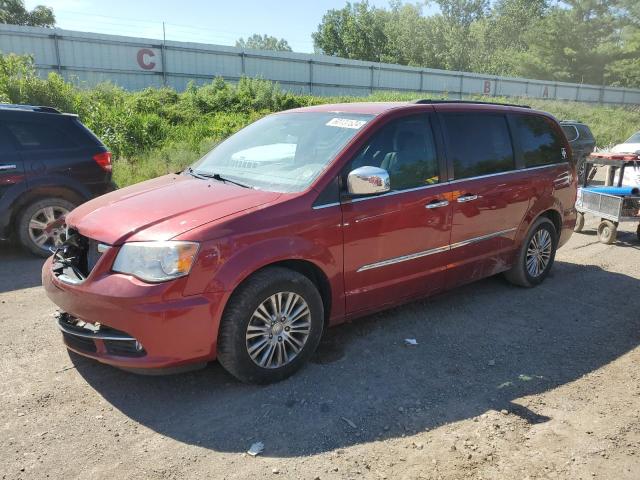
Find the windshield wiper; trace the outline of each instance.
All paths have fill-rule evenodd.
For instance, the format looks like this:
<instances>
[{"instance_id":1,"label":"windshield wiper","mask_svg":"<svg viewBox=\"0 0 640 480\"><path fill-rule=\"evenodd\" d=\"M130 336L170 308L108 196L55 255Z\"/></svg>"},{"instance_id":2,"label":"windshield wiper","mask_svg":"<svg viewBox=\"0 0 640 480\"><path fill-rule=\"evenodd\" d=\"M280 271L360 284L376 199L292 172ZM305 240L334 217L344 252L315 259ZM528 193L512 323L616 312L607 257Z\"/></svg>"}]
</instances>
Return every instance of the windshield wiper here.
<instances>
[{"instance_id":1,"label":"windshield wiper","mask_svg":"<svg viewBox=\"0 0 640 480\"><path fill-rule=\"evenodd\" d=\"M194 177L200 179L207 179L208 177L197 172L191 167L189 167L186 169L187 173L188 173Z\"/></svg>"},{"instance_id":2,"label":"windshield wiper","mask_svg":"<svg viewBox=\"0 0 640 480\"><path fill-rule=\"evenodd\" d=\"M228 178L224 177L217 173L212 174L203 172L199 172L195 170L190 166L187 170L191 175L197 178L204 179L212 179L226 183L230 183L234 184L243 188L254 188L250 186L233 180Z\"/></svg>"},{"instance_id":3,"label":"windshield wiper","mask_svg":"<svg viewBox=\"0 0 640 480\"><path fill-rule=\"evenodd\" d=\"M232 180L228 178L224 177L217 173L210 175L210 178L227 183L231 183L244 188L252 188L251 186Z\"/></svg>"}]
</instances>

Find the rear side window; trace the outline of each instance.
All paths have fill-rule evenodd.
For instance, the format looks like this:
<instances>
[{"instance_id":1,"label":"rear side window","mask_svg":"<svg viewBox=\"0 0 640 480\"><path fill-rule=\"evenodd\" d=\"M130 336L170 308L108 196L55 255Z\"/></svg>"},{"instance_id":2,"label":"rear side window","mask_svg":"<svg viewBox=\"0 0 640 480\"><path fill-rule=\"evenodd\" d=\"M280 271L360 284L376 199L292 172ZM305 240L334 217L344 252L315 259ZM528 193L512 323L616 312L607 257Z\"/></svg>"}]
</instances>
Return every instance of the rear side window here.
<instances>
[{"instance_id":1,"label":"rear side window","mask_svg":"<svg viewBox=\"0 0 640 480\"><path fill-rule=\"evenodd\" d=\"M54 125L46 123L32 122L8 121L6 126L16 139L21 147L25 149L53 149L74 148L78 144L73 140L64 132Z\"/></svg>"},{"instance_id":2,"label":"rear side window","mask_svg":"<svg viewBox=\"0 0 640 480\"><path fill-rule=\"evenodd\" d=\"M499 115L471 113L467 114L442 114L446 133L447 150L453 164L455 179L462 179L513 170L515 167L514 154L506 117Z\"/></svg>"},{"instance_id":3,"label":"rear side window","mask_svg":"<svg viewBox=\"0 0 640 480\"><path fill-rule=\"evenodd\" d=\"M439 183L439 167L436 147L428 115L413 115L389 122L371 137L369 141L359 152L351 163L349 171L364 166L373 166L383 168L389 172L391 189L395 191L409 189Z\"/></svg>"},{"instance_id":4,"label":"rear side window","mask_svg":"<svg viewBox=\"0 0 640 480\"><path fill-rule=\"evenodd\" d=\"M564 148L564 143L550 122L544 117L532 115L518 115L514 117L515 129L519 139L526 167L540 166L558 163L566 161L566 151Z\"/></svg>"}]
</instances>

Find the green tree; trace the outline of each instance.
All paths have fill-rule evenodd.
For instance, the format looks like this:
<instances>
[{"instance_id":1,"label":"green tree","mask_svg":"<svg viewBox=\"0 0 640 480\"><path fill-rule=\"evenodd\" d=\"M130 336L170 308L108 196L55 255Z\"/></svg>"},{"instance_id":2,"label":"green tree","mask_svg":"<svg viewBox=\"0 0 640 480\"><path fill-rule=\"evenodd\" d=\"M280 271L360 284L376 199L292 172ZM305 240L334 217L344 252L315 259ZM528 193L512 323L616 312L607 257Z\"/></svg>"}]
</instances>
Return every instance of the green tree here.
<instances>
[{"instance_id":1,"label":"green tree","mask_svg":"<svg viewBox=\"0 0 640 480\"><path fill-rule=\"evenodd\" d=\"M291 52L292 50L288 43L285 39L278 39L275 37L268 35L253 34L245 40L241 38L237 40L235 46L237 47L261 50L284 51Z\"/></svg>"},{"instance_id":2,"label":"green tree","mask_svg":"<svg viewBox=\"0 0 640 480\"><path fill-rule=\"evenodd\" d=\"M390 2L390 11L385 14L384 33L387 41L382 57L382 61L414 66L435 65L436 61L435 45L432 40L433 28L431 19L423 16L421 4L404 4L397 0Z\"/></svg>"},{"instance_id":3,"label":"green tree","mask_svg":"<svg viewBox=\"0 0 640 480\"><path fill-rule=\"evenodd\" d=\"M352 4L348 2L344 8L329 10L324 16L316 32L312 36L316 50L322 53L346 58L373 61L380 61L387 57L388 41L385 32L385 25L388 19L388 14L386 10L373 7L366 1Z\"/></svg>"},{"instance_id":4,"label":"green tree","mask_svg":"<svg viewBox=\"0 0 640 480\"><path fill-rule=\"evenodd\" d=\"M605 80L606 67L608 63L618 61L621 57L621 34L623 23L623 11L619 0L565 0L551 8L546 16L536 24L536 28L529 28L523 38L529 49L518 57L518 74L529 77L583 83L603 84Z\"/></svg>"},{"instance_id":5,"label":"green tree","mask_svg":"<svg viewBox=\"0 0 640 480\"><path fill-rule=\"evenodd\" d=\"M55 27L55 18L52 8L39 5L30 11L26 9L23 0L0 0L0 23L8 24L32 26L51 27Z\"/></svg>"},{"instance_id":6,"label":"green tree","mask_svg":"<svg viewBox=\"0 0 640 480\"><path fill-rule=\"evenodd\" d=\"M620 58L609 63L605 68L605 78L607 82L613 85L631 87L640 87L640 3L636 0L626 0L621 3L626 14L625 18L626 22L621 31L622 48L621 49Z\"/></svg>"},{"instance_id":7,"label":"green tree","mask_svg":"<svg viewBox=\"0 0 640 480\"><path fill-rule=\"evenodd\" d=\"M539 23L545 16L549 7L547 0L498 0L493 6L490 12L486 17L476 20L471 26L471 36L475 51L471 57L470 69L473 71L498 75L516 75L518 70L517 66L519 55L528 49L528 40L525 35L531 30L540 30Z\"/></svg>"}]
</instances>

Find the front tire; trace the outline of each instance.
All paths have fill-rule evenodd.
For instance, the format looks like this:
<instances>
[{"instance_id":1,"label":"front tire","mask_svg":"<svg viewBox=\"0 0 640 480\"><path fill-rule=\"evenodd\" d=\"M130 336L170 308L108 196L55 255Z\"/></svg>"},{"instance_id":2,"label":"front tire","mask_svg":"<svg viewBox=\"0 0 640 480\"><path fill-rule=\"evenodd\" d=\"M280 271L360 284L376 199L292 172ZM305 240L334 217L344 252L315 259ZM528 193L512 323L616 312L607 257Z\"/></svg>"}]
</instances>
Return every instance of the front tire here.
<instances>
[{"instance_id":1,"label":"front tire","mask_svg":"<svg viewBox=\"0 0 640 480\"><path fill-rule=\"evenodd\" d=\"M45 258L51 255L51 249L61 245L66 238L64 219L69 212L77 206L67 200L60 198L50 197L38 200L26 206L19 215L17 221L17 236L23 247L34 255Z\"/></svg>"},{"instance_id":2,"label":"front tire","mask_svg":"<svg viewBox=\"0 0 640 480\"><path fill-rule=\"evenodd\" d=\"M542 283L553 266L557 246L558 236L554 224L546 217L540 217L533 225L530 229L524 241L513 266L509 271L505 272L506 279L512 284L530 288Z\"/></svg>"},{"instance_id":3,"label":"front tire","mask_svg":"<svg viewBox=\"0 0 640 480\"><path fill-rule=\"evenodd\" d=\"M273 383L287 378L304 365L317 348L323 331L324 321L324 311L322 299L315 285L305 276L295 271L280 267L268 267L252 275L233 293L222 317L218 339L218 360L227 371L243 382L260 384Z\"/></svg>"}]
</instances>

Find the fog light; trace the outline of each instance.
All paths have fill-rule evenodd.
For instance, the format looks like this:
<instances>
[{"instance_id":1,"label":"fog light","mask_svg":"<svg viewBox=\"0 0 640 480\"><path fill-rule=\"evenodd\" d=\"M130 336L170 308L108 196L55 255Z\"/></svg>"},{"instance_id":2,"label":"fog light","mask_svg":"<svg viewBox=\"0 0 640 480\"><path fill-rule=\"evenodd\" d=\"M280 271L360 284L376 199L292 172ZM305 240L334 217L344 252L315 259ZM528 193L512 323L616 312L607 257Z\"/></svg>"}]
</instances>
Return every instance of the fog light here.
<instances>
[{"instance_id":1,"label":"fog light","mask_svg":"<svg viewBox=\"0 0 640 480\"><path fill-rule=\"evenodd\" d=\"M139 341L135 341L135 350L139 352L143 350L143 346Z\"/></svg>"}]
</instances>

